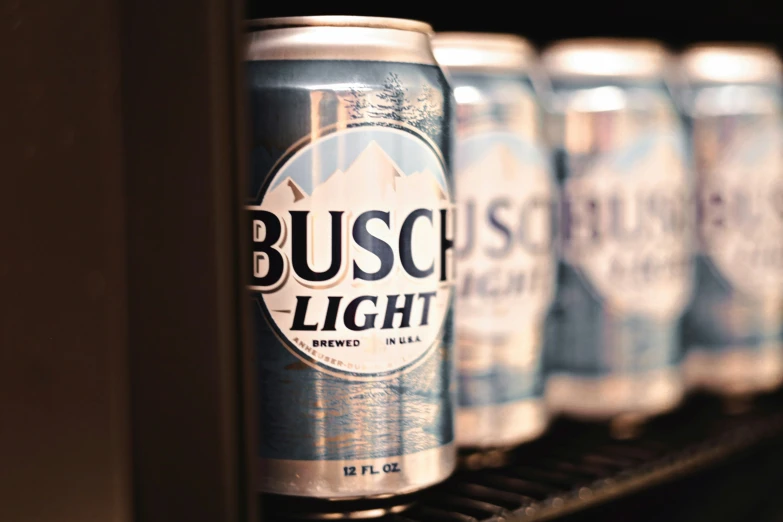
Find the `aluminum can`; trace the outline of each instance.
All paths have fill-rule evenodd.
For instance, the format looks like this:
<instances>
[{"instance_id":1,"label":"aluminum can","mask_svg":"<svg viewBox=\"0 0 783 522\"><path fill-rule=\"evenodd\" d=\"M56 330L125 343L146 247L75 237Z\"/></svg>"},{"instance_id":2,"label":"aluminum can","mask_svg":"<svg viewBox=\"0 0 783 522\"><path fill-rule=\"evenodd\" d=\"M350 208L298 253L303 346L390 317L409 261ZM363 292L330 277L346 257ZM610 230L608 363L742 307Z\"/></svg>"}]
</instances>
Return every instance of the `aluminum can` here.
<instances>
[{"instance_id":1,"label":"aluminum can","mask_svg":"<svg viewBox=\"0 0 783 522\"><path fill-rule=\"evenodd\" d=\"M251 22L247 60L252 146L252 163L247 211L252 259L251 291L259 383L259 490L269 493L326 499L358 499L405 494L444 480L455 468L454 415L456 392L453 354L454 210L451 168L452 97L445 77L433 58L428 24L408 20L331 16L272 19Z\"/></svg>"},{"instance_id":2,"label":"aluminum can","mask_svg":"<svg viewBox=\"0 0 783 522\"><path fill-rule=\"evenodd\" d=\"M686 345L685 376L690 386L731 396L751 394L777 388L783 379L783 144L781 102L781 63L774 50L761 46L726 44L702 44L686 50L680 60L682 106L688 118L697 173L699 249L697 259L697 284L695 298L687 314L684 332Z\"/></svg>"},{"instance_id":3,"label":"aluminum can","mask_svg":"<svg viewBox=\"0 0 783 522\"><path fill-rule=\"evenodd\" d=\"M541 57L551 83L552 136L557 148L556 162L561 185L560 258L557 299L548 326L552 342L546 349L547 401L555 411L587 420L643 419L675 407L683 396L681 333L681 320L692 294L694 226L693 175L687 150L686 133L666 80L672 59L663 47L652 41L598 39L566 41L552 46Z\"/></svg>"},{"instance_id":4,"label":"aluminum can","mask_svg":"<svg viewBox=\"0 0 783 522\"><path fill-rule=\"evenodd\" d=\"M457 193L457 239L455 251L458 265L456 315L459 407L457 417L457 441L461 447L482 449L505 448L536 438L545 430L548 419L543 399L542 361L544 322L554 297L556 258L553 239L553 218L556 207L557 187L545 141L543 112L534 88L536 56L528 41L512 35L465 33L439 33L433 40L435 56L450 78L458 106L455 147L455 178Z\"/></svg>"}]
</instances>

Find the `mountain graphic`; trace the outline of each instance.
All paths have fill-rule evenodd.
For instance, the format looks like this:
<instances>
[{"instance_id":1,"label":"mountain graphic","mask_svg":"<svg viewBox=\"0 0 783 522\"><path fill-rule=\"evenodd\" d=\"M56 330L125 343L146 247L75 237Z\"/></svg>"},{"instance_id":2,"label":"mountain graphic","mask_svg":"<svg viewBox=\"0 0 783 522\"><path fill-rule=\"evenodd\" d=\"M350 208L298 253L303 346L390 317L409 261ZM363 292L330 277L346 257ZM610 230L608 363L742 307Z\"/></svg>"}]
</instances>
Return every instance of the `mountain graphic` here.
<instances>
[{"instance_id":1,"label":"mountain graphic","mask_svg":"<svg viewBox=\"0 0 783 522\"><path fill-rule=\"evenodd\" d=\"M264 201L265 205L280 205L287 206L312 196L316 192L326 193L349 192L358 194L367 193L381 193L396 192L400 181L407 178L406 185L418 185L424 183L432 186L439 199L444 200L449 199L435 179L438 179L428 169L406 176L402 170L380 145L372 140L345 171L337 169L322 183L316 187L312 194L308 194L294 179L289 176L265 196Z\"/></svg>"},{"instance_id":2,"label":"mountain graphic","mask_svg":"<svg viewBox=\"0 0 783 522\"><path fill-rule=\"evenodd\" d=\"M358 156L346 171L346 176L349 183L365 184L370 183L374 185L380 182L383 185L390 185L394 188L396 185L397 178L402 178L404 175L396 163L375 141L369 143L362 153ZM374 173L375 175L369 177L367 173Z\"/></svg>"},{"instance_id":3,"label":"mountain graphic","mask_svg":"<svg viewBox=\"0 0 783 522\"><path fill-rule=\"evenodd\" d=\"M460 174L461 183L469 183L490 184L518 181L519 176L531 171L531 166L524 164L508 145L501 143L493 146L477 160L473 161Z\"/></svg>"},{"instance_id":4,"label":"mountain graphic","mask_svg":"<svg viewBox=\"0 0 783 522\"><path fill-rule=\"evenodd\" d=\"M441 186L436 180L437 178L427 168L422 171L413 173L407 177L407 182L416 185L421 184L426 186L430 185L437 198L442 201L447 201L448 198Z\"/></svg>"},{"instance_id":5,"label":"mountain graphic","mask_svg":"<svg viewBox=\"0 0 783 522\"><path fill-rule=\"evenodd\" d=\"M304 189L289 176L284 182L279 184L276 188L267 193L263 200L265 206L274 208L287 207L306 198L308 195Z\"/></svg>"},{"instance_id":6,"label":"mountain graphic","mask_svg":"<svg viewBox=\"0 0 783 522\"><path fill-rule=\"evenodd\" d=\"M294 198L294 203L305 198L304 194L301 188L289 177L286 184L291 190Z\"/></svg>"},{"instance_id":7,"label":"mountain graphic","mask_svg":"<svg viewBox=\"0 0 783 522\"><path fill-rule=\"evenodd\" d=\"M505 178L513 178L516 172L517 172L523 168L519 160L507 145L499 145L492 149L492 157L498 164L500 168L499 172L501 172Z\"/></svg>"}]
</instances>

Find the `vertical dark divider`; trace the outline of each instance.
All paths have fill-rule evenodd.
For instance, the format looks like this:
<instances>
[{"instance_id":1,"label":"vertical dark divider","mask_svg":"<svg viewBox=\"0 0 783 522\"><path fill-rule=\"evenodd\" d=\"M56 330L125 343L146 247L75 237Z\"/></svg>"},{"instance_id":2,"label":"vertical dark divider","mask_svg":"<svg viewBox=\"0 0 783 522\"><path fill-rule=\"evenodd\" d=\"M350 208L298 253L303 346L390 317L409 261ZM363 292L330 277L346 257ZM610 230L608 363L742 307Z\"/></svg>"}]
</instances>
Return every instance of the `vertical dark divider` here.
<instances>
[{"instance_id":1,"label":"vertical dark divider","mask_svg":"<svg viewBox=\"0 0 783 522\"><path fill-rule=\"evenodd\" d=\"M136 522L255 522L248 467L250 438L245 431L245 414L252 406L243 399L248 372L239 237L244 166L241 148L240 94L241 8L236 0L121 0L122 80L127 202L129 317L134 488Z\"/></svg>"},{"instance_id":2,"label":"vertical dark divider","mask_svg":"<svg viewBox=\"0 0 783 522\"><path fill-rule=\"evenodd\" d=\"M0 522L131 522L126 259L123 154L120 87L119 2L114 0L37 1L3 2L0 6L0 107L0 400Z\"/></svg>"},{"instance_id":3,"label":"vertical dark divider","mask_svg":"<svg viewBox=\"0 0 783 522\"><path fill-rule=\"evenodd\" d=\"M245 511L243 520L250 522L262 522L261 506L256 489L255 475L258 471L256 453L258 388L256 384L257 375L250 323L249 299L244 291L252 264L244 261L251 259L247 242L248 235L241 233L251 228L244 206L246 200L250 150L248 107L245 59L246 53L246 40L245 23L248 1L232 0L233 11L229 29L233 46L230 54L234 61L235 94L233 127L235 133L234 146L236 170L235 185L237 203L234 228L238 247L238 269L236 275L237 286L240 290L237 305L238 311L237 322L241 345L237 355L241 372L239 385L241 430L240 443L244 456L240 461L240 475L244 481L240 490L242 496L240 508Z\"/></svg>"}]
</instances>

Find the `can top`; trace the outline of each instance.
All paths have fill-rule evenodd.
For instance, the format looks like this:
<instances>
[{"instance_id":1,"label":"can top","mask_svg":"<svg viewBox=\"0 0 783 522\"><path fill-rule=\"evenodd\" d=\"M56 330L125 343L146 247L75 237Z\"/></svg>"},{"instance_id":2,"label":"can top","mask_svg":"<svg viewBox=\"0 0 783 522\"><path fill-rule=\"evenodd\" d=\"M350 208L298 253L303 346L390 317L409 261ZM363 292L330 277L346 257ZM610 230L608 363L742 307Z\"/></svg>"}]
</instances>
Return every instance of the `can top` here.
<instances>
[{"instance_id":1,"label":"can top","mask_svg":"<svg viewBox=\"0 0 783 522\"><path fill-rule=\"evenodd\" d=\"M435 34L432 39L433 51L438 62L444 67L458 69L488 69L492 70L527 69L533 62L535 58L535 51L528 41L518 36L509 34L491 33L447 32Z\"/></svg>"},{"instance_id":2,"label":"can top","mask_svg":"<svg viewBox=\"0 0 783 522\"><path fill-rule=\"evenodd\" d=\"M285 17L253 20L246 22L249 33L246 59L252 61L293 60L351 60L411 63L436 65L429 38L433 33L432 27L425 23L411 20L388 18L351 16L310 16L306 17Z\"/></svg>"},{"instance_id":3,"label":"can top","mask_svg":"<svg viewBox=\"0 0 783 522\"><path fill-rule=\"evenodd\" d=\"M250 20L246 23L251 30L274 29L304 27L356 27L403 30L423 33L431 35L433 31L432 26L424 22L412 20L396 18L357 16L325 15L317 16L281 17Z\"/></svg>"},{"instance_id":4,"label":"can top","mask_svg":"<svg viewBox=\"0 0 783 522\"><path fill-rule=\"evenodd\" d=\"M781 76L783 69L780 59L774 49L769 46L750 44L714 43L704 43L689 47L681 54L680 63L683 73L689 81L696 82L749 83L781 82Z\"/></svg>"},{"instance_id":5,"label":"can top","mask_svg":"<svg viewBox=\"0 0 783 522\"><path fill-rule=\"evenodd\" d=\"M550 77L593 77L643 79L661 77L666 71L670 57L666 48L655 40L598 38L594 39L577 39L560 41L547 48L542 54L542 64Z\"/></svg>"}]
</instances>

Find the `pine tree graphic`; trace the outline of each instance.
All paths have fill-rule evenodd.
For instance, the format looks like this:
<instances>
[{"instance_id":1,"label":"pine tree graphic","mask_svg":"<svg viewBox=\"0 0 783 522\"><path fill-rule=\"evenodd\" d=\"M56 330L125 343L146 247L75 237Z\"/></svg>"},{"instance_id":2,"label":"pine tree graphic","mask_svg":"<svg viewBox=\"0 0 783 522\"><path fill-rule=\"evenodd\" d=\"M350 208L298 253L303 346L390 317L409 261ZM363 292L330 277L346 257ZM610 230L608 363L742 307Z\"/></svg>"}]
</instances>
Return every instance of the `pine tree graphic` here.
<instances>
[{"instance_id":1,"label":"pine tree graphic","mask_svg":"<svg viewBox=\"0 0 783 522\"><path fill-rule=\"evenodd\" d=\"M360 119L364 118L370 106L370 105L367 99L367 92L351 86L350 90L350 94L347 98L345 105L348 111L349 117L352 119Z\"/></svg>"},{"instance_id":2,"label":"pine tree graphic","mask_svg":"<svg viewBox=\"0 0 783 522\"><path fill-rule=\"evenodd\" d=\"M417 99L417 105L415 109L415 120L413 124L422 131L433 136L439 134L440 130L441 112L436 100L435 91L428 85L424 85L421 93Z\"/></svg>"},{"instance_id":3,"label":"pine tree graphic","mask_svg":"<svg viewBox=\"0 0 783 522\"><path fill-rule=\"evenodd\" d=\"M349 94L342 99L350 119L377 119L407 123L436 138L441 132L442 108L437 91L428 85L423 85L419 95L414 101L409 98L407 88L396 73L389 73L384 82L382 90L376 93L360 90L352 87Z\"/></svg>"},{"instance_id":4,"label":"pine tree graphic","mask_svg":"<svg viewBox=\"0 0 783 522\"><path fill-rule=\"evenodd\" d=\"M402 83L396 73L389 73L384 83L383 90L377 95L378 103L373 106L370 112L371 117L403 122L408 120L413 108L406 97L407 89Z\"/></svg>"}]
</instances>

